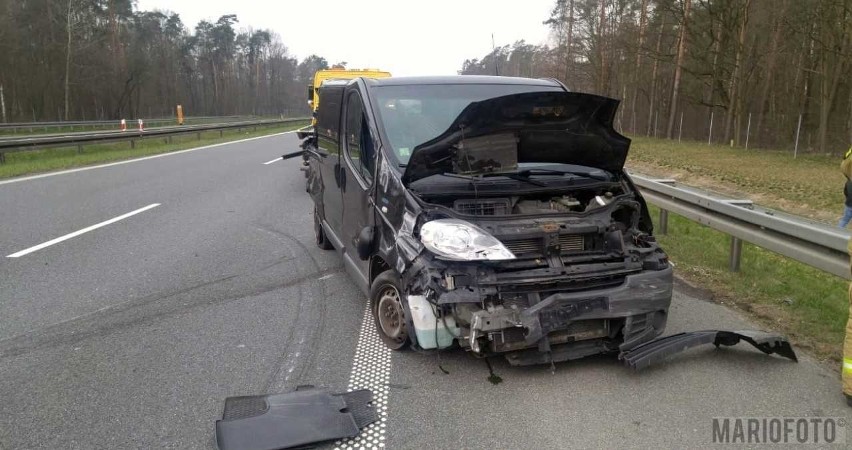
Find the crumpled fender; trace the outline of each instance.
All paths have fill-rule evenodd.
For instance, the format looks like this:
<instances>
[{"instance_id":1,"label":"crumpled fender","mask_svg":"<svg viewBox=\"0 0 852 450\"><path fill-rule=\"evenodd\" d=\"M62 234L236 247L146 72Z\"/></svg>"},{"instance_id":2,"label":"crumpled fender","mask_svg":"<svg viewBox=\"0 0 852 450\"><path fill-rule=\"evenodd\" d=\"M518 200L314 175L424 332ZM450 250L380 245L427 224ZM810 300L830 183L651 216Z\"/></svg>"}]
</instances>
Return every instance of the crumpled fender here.
<instances>
[{"instance_id":1,"label":"crumpled fender","mask_svg":"<svg viewBox=\"0 0 852 450\"><path fill-rule=\"evenodd\" d=\"M638 371L657 363L661 362L670 356L699 345L713 343L717 348L721 345L728 346L736 345L742 340L749 343L762 352L768 354L776 354L798 362L797 356L787 338L781 335L759 331L731 331L710 330L706 331L686 332L659 338L632 348L619 354L619 359L628 367Z\"/></svg>"}]
</instances>

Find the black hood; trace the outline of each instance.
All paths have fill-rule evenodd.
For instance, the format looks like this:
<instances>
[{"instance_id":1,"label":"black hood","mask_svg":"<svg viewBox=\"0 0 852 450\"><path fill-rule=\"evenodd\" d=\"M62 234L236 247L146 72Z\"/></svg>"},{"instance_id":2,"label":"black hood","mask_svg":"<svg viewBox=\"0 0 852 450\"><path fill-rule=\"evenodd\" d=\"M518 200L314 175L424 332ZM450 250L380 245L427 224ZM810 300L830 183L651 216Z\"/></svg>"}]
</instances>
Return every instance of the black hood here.
<instances>
[{"instance_id":1,"label":"black hood","mask_svg":"<svg viewBox=\"0 0 852 450\"><path fill-rule=\"evenodd\" d=\"M495 150L503 154L517 152L517 163L531 162L560 163L582 165L617 173L623 169L631 141L613 129L613 121L619 102L610 98L588 94L565 92L535 92L503 96L469 104L457 117L446 131L437 137L414 148L402 177L404 185L429 176L444 173L459 173L460 148L480 146L480 155L487 154L489 145L495 145ZM466 173L477 173L476 166L488 168L479 172L495 171L494 161L474 161L472 167L469 154L464 164L475 169ZM507 148L507 135L511 141Z\"/></svg>"}]
</instances>

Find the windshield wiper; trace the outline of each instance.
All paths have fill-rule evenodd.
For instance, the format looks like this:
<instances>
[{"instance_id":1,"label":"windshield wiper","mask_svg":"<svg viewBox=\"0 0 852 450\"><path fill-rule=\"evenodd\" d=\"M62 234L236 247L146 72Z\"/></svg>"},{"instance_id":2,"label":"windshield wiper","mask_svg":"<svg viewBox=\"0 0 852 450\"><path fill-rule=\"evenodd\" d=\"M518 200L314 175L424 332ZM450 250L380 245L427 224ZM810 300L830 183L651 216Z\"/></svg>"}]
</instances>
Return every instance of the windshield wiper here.
<instances>
[{"instance_id":1,"label":"windshield wiper","mask_svg":"<svg viewBox=\"0 0 852 450\"><path fill-rule=\"evenodd\" d=\"M528 183L536 186L543 187L547 186L547 184L530 178L522 174L516 173L490 173L474 175L458 174L449 172L445 172L440 175L448 177L464 179L474 182L479 181L486 177L495 176L503 176L514 180Z\"/></svg>"},{"instance_id":2,"label":"windshield wiper","mask_svg":"<svg viewBox=\"0 0 852 450\"><path fill-rule=\"evenodd\" d=\"M543 187L547 186L547 184L543 182L534 180L528 177L529 175L521 173L506 173L504 174L493 174L496 175L501 175L511 179L519 181L526 182L530 184L538 186Z\"/></svg>"},{"instance_id":3,"label":"windshield wiper","mask_svg":"<svg viewBox=\"0 0 852 450\"><path fill-rule=\"evenodd\" d=\"M601 181L610 181L610 177L603 175L594 174L590 172L564 170L540 168L523 169L516 172L512 172L512 174L518 174L527 177L534 174L559 174L563 175L567 174L574 175Z\"/></svg>"}]
</instances>

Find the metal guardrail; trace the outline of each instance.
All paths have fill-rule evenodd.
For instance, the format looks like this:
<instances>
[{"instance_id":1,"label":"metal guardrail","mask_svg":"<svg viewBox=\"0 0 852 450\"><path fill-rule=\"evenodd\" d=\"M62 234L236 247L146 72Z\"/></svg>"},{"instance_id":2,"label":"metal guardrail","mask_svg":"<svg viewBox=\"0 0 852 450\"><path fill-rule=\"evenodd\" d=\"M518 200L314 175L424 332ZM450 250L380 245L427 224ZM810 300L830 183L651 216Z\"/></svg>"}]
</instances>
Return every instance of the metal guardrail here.
<instances>
[{"instance_id":1,"label":"metal guardrail","mask_svg":"<svg viewBox=\"0 0 852 450\"><path fill-rule=\"evenodd\" d=\"M727 234L731 236L730 268L734 271L739 270L743 240L845 279L852 279L850 271L850 258L846 248L851 235L845 230L811 220L758 206L747 200L728 199L686 186L678 186L674 180L662 180L631 174L631 178L640 189L646 200L660 208L660 221L658 230L662 235L667 233L667 220L669 211Z\"/></svg>"},{"instance_id":2,"label":"metal guardrail","mask_svg":"<svg viewBox=\"0 0 852 450\"><path fill-rule=\"evenodd\" d=\"M286 119L260 120L235 122L220 124L193 125L158 128L141 131L137 129L130 129L126 131L107 131L74 133L40 136L31 136L19 138L0 138L0 162L2 162L4 153L26 151L47 148L78 146L78 151L82 150L82 144L95 144L108 142L127 141L131 142L131 147L135 147L135 140L157 137L164 137L168 139L175 135L198 133L199 140L203 131L221 131L235 129L239 129L299 122L310 120L310 118L290 118Z\"/></svg>"},{"instance_id":3,"label":"metal guardrail","mask_svg":"<svg viewBox=\"0 0 852 450\"><path fill-rule=\"evenodd\" d=\"M0 123L0 131L5 130L10 130L15 133L19 130L28 130L32 132L36 130L42 130L47 131L54 128L72 128L76 127L85 128L114 127L118 128L120 124L121 120L98 120L94 121L72 121L38 122ZM226 121L231 121L251 119L251 116L190 116L185 118L185 121L207 121L211 120ZM143 119L145 124L151 125L152 124L176 123L178 118L172 117L170 118L161 118ZM138 119L127 119L127 125L135 125Z\"/></svg>"}]
</instances>

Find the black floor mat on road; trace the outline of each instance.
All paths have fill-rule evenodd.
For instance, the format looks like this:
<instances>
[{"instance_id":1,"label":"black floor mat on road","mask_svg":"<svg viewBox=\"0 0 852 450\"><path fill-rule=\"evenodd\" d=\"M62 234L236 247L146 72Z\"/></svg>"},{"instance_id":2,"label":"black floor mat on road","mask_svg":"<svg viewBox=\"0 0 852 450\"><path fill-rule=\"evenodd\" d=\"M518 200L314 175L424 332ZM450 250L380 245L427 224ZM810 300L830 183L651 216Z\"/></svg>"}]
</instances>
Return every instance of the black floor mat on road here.
<instances>
[{"instance_id":1,"label":"black floor mat on road","mask_svg":"<svg viewBox=\"0 0 852 450\"><path fill-rule=\"evenodd\" d=\"M378 415L372 404L372 391L363 390L339 394L332 394L320 389L298 389L290 393L259 396L231 397L226 399L222 420L216 421L216 442L219 450L268 450L300 447L310 444L356 436L362 428L378 420Z\"/></svg>"}]
</instances>

